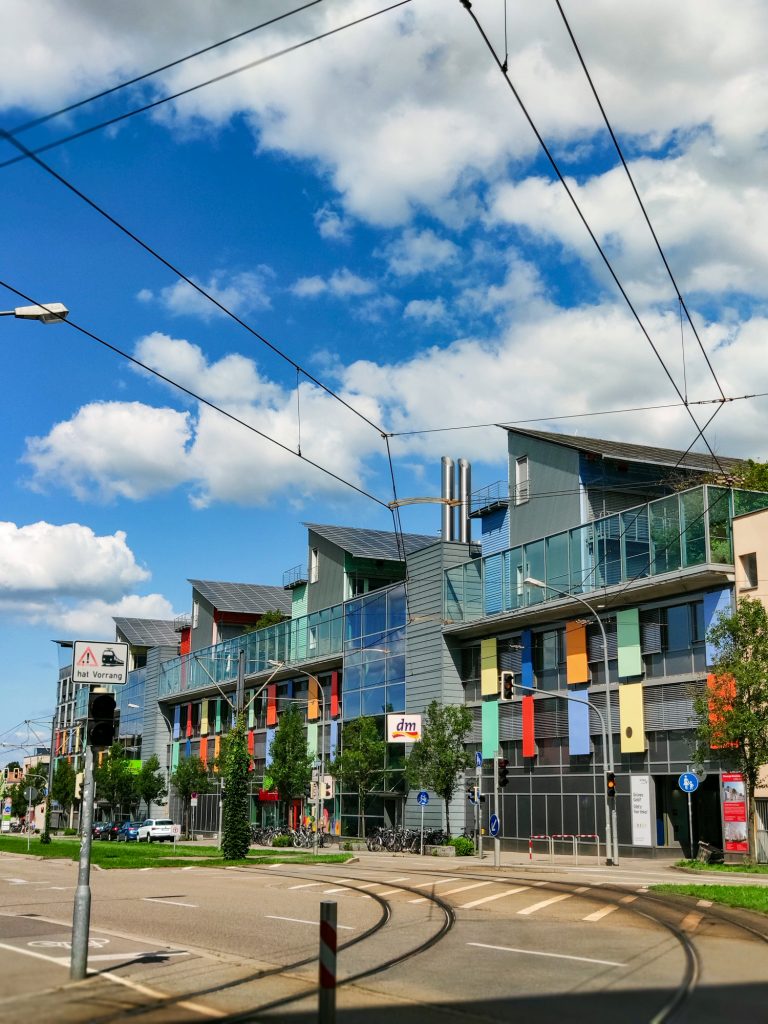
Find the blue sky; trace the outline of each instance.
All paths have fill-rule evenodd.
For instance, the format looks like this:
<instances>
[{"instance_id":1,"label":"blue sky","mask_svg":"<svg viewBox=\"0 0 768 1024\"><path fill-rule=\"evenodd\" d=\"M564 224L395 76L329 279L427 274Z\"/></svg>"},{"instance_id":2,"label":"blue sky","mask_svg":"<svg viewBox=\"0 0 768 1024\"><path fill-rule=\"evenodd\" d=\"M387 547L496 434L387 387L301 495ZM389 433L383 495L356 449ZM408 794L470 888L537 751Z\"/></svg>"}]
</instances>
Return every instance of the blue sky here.
<instances>
[{"instance_id":1,"label":"blue sky","mask_svg":"<svg viewBox=\"0 0 768 1024\"><path fill-rule=\"evenodd\" d=\"M43 154L50 166L229 306L238 316L375 423L394 432L531 418L539 427L686 448L696 433L684 408L566 420L560 417L676 401L675 392L610 281L466 11L457 0L416 1L167 105ZM4 358L0 533L0 743L22 742L29 734L16 724L51 713L58 661L51 638L107 638L113 613L162 617L189 610L189 576L280 584L283 570L305 559L303 520L390 528L390 512L143 373L67 326L47 327L6 317L0 321ZM719 380L728 397L768 391L764 340L768 269L764 59L768 14L758 2L585 0L564 6ZM295 449L299 438L295 369L222 314L40 168L27 161L4 168L0 279L39 301L64 301L74 321ZM509 72L561 166L680 389L703 401L719 393L688 324L681 330L677 301L608 138L554 3L508 4ZM253 3L239 2L100 3L74 0L63 21L53 0L7 0L0 12L0 124L6 130L256 24ZM385 7L374 0L325 0L281 22L17 137L32 148ZM387 503L392 495L382 438L303 377L299 389L302 453ZM391 438L399 496L437 495L440 454L471 458L475 488L504 477L505 434L493 428ZM706 435L717 453L764 458L764 398L726 405ZM476 0L472 9L503 57L503 0ZM405 530L437 533L438 506L404 508ZM288 0L258 4L258 18L292 10ZM0 309L26 304L4 289ZM0 139L0 162L17 152Z\"/></svg>"}]
</instances>

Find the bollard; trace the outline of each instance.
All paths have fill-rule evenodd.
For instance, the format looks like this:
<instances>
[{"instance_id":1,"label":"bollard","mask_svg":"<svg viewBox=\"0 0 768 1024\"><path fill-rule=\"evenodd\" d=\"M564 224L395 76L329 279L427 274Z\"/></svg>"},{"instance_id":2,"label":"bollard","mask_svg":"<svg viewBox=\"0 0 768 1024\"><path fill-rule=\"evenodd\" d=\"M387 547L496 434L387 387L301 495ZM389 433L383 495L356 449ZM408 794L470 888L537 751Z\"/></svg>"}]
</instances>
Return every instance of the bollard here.
<instances>
[{"instance_id":1,"label":"bollard","mask_svg":"<svg viewBox=\"0 0 768 1024\"><path fill-rule=\"evenodd\" d=\"M336 901L321 901L320 906L319 998L318 1024L335 1024L336 1016L336 994L337 906Z\"/></svg>"}]
</instances>

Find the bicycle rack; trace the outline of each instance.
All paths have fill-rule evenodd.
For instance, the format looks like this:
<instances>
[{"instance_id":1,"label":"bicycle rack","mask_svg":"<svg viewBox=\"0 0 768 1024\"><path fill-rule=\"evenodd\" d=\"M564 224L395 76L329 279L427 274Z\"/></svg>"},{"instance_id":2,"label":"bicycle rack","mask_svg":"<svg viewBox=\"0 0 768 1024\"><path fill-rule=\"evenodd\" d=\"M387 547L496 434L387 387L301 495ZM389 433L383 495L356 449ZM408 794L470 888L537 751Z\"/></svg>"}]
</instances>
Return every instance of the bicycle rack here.
<instances>
[{"instance_id":1,"label":"bicycle rack","mask_svg":"<svg viewBox=\"0 0 768 1024\"><path fill-rule=\"evenodd\" d=\"M533 860L533 841L547 841L550 863L553 863L554 857L552 837L547 834L540 834L538 835L531 835L529 838L529 860Z\"/></svg>"},{"instance_id":2,"label":"bicycle rack","mask_svg":"<svg viewBox=\"0 0 768 1024\"><path fill-rule=\"evenodd\" d=\"M577 842L575 834L552 834L550 837L554 848L554 842L565 842L569 840L571 841L573 855L575 859L575 863L578 863Z\"/></svg>"},{"instance_id":3,"label":"bicycle rack","mask_svg":"<svg viewBox=\"0 0 768 1024\"><path fill-rule=\"evenodd\" d=\"M578 842L581 840L592 840L596 845L596 852L598 865L600 862L600 839L598 834L578 834L575 836L576 844L576 859L575 863L578 864Z\"/></svg>"}]
</instances>

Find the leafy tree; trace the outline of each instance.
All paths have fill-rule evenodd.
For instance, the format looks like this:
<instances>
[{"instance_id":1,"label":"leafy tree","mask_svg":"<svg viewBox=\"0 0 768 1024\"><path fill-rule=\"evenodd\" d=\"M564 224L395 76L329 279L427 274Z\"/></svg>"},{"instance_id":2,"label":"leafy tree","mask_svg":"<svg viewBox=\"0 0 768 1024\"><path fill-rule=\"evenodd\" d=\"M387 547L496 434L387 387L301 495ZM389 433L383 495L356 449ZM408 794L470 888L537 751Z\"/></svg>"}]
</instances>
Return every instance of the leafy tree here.
<instances>
[{"instance_id":1,"label":"leafy tree","mask_svg":"<svg viewBox=\"0 0 768 1024\"><path fill-rule=\"evenodd\" d=\"M329 767L329 771L334 777L343 778L344 785L357 792L359 804L360 836L365 837L365 798L374 788L383 775L386 744L381 738L374 718L364 716L346 723L343 728L341 751Z\"/></svg>"},{"instance_id":2,"label":"leafy tree","mask_svg":"<svg viewBox=\"0 0 768 1024\"><path fill-rule=\"evenodd\" d=\"M210 782L207 768L199 757L194 756L179 761L178 765L171 777L171 784L182 802L184 818L184 829L188 834L191 808L191 797L194 792L207 792Z\"/></svg>"},{"instance_id":3,"label":"leafy tree","mask_svg":"<svg viewBox=\"0 0 768 1024\"><path fill-rule=\"evenodd\" d=\"M264 613L254 625L249 625L244 628L244 633L247 634L261 629L274 624L277 624L285 620L287 616L278 610L271 610Z\"/></svg>"},{"instance_id":4,"label":"leafy tree","mask_svg":"<svg viewBox=\"0 0 768 1024\"><path fill-rule=\"evenodd\" d=\"M23 782L14 784L8 788L7 795L11 802L13 814L19 816L25 816L28 809L28 802L24 792L26 787Z\"/></svg>"},{"instance_id":5,"label":"leafy tree","mask_svg":"<svg viewBox=\"0 0 768 1024\"><path fill-rule=\"evenodd\" d=\"M415 744L406 762L406 777L410 785L427 787L444 800L447 831L450 837L449 806L461 775L472 764L472 757L466 750L464 744L465 737L472 725L472 714L466 706L441 705L434 700L426 710L425 722L421 741Z\"/></svg>"},{"instance_id":6,"label":"leafy tree","mask_svg":"<svg viewBox=\"0 0 768 1024\"><path fill-rule=\"evenodd\" d=\"M51 799L59 804L65 813L73 806L75 801L76 783L76 774L70 762L61 758L55 770L52 782Z\"/></svg>"},{"instance_id":7,"label":"leafy tree","mask_svg":"<svg viewBox=\"0 0 768 1024\"><path fill-rule=\"evenodd\" d=\"M736 486L747 490L762 491L768 491L768 462L759 462L748 458L744 463L736 468L735 473L735 480Z\"/></svg>"},{"instance_id":8,"label":"leafy tree","mask_svg":"<svg viewBox=\"0 0 768 1024\"><path fill-rule=\"evenodd\" d=\"M250 844L249 813L249 776L250 756L247 745L245 715L241 712L229 734L222 770L224 782L224 795L221 848L224 860L240 860L246 857Z\"/></svg>"},{"instance_id":9,"label":"leafy tree","mask_svg":"<svg viewBox=\"0 0 768 1024\"><path fill-rule=\"evenodd\" d=\"M290 705L280 714L279 723L271 747L272 762L269 768L269 774L281 800L289 805L291 801L304 795L311 781L313 758L309 752L305 730L303 713L297 705Z\"/></svg>"},{"instance_id":10,"label":"leafy tree","mask_svg":"<svg viewBox=\"0 0 768 1024\"><path fill-rule=\"evenodd\" d=\"M16 760L7 763L6 768L8 772L15 770L20 770L21 766L20 762Z\"/></svg>"},{"instance_id":11,"label":"leafy tree","mask_svg":"<svg viewBox=\"0 0 768 1024\"><path fill-rule=\"evenodd\" d=\"M97 799L106 801L110 808L110 816L114 820L116 814L124 814L126 805L131 806L136 802L136 777L125 754L122 745L116 742L104 753L100 764L94 768L95 794Z\"/></svg>"},{"instance_id":12,"label":"leafy tree","mask_svg":"<svg viewBox=\"0 0 768 1024\"><path fill-rule=\"evenodd\" d=\"M694 700L697 722L697 756L701 761L710 758L714 747L723 762L743 774L748 800L750 858L755 860L755 809L754 794L758 781L761 766L768 763L768 613L760 600L741 599L734 613L721 616L708 633L708 640L718 651L713 668L718 684Z\"/></svg>"},{"instance_id":13,"label":"leafy tree","mask_svg":"<svg viewBox=\"0 0 768 1024\"><path fill-rule=\"evenodd\" d=\"M135 791L138 799L145 801L147 816L151 814L151 803L156 802L161 802L167 795L164 775L157 757L154 753L147 761L143 763L139 772L135 779Z\"/></svg>"}]
</instances>

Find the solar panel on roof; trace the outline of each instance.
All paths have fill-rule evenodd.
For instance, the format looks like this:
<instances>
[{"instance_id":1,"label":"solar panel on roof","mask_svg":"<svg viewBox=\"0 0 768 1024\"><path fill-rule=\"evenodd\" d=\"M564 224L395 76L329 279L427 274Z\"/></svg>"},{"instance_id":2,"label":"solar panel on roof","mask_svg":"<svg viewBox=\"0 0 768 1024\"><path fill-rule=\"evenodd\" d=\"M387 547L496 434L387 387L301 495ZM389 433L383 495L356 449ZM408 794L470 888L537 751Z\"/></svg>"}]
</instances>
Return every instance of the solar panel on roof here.
<instances>
[{"instance_id":1,"label":"solar panel on roof","mask_svg":"<svg viewBox=\"0 0 768 1024\"><path fill-rule=\"evenodd\" d=\"M190 583L204 598L220 611L245 614L263 614L268 611L276 610L289 614L291 609L291 595L281 587L252 584L232 583L220 581L207 581L190 579Z\"/></svg>"},{"instance_id":2,"label":"solar panel on roof","mask_svg":"<svg viewBox=\"0 0 768 1024\"><path fill-rule=\"evenodd\" d=\"M399 549L396 535L390 532L349 527L331 526L312 523L303 523L307 528L354 556L381 560L398 561L402 559L402 553ZM409 554L436 542L436 536L416 534L402 534L402 542L406 553Z\"/></svg>"},{"instance_id":3,"label":"solar panel on roof","mask_svg":"<svg viewBox=\"0 0 768 1024\"><path fill-rule=\"evenodd\" d=\"M173 621L149 619L114 617L114 623L130 644L137 646L149 646L174 645L178 643L178 636L175 630Z\"/></svg>"}]
</instances>

